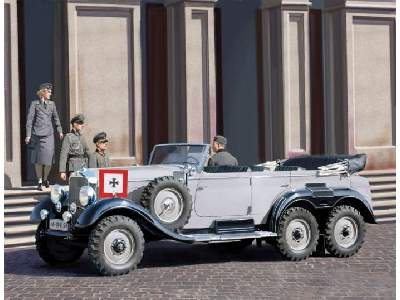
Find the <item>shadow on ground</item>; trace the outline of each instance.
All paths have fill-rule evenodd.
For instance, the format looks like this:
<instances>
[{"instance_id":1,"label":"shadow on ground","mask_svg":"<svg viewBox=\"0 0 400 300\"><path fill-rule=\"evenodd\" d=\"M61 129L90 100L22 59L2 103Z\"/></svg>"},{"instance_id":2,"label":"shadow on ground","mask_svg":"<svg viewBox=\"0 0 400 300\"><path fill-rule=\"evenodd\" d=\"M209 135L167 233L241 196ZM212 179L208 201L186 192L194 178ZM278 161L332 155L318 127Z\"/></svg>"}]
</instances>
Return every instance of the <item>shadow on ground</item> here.
<instances>
[{"instance_id":1,"label":"shadow on ground","mask_svg":"<svg viewBox=\"0 0 400 300\"><path fill-rule=\"evenodd\" d=\"M171 241L160 241L147 244L145 250L143 258L138 269L168 267L201 264L206 264L223 263L232 261L243 262L276 262L284 260L278 251L273 247L269 245L264 245L259 249L255 244L245 249L228 251L221 247L211 247L208 245L189 245ZM98 276L90 264L86 250L80 260L74 263L57 266L49 266L40 258L37 252L33 247L28 249L12 250L6 250L5 255L5 277L8 274L20 275L47 276L82 276L86 277L94 276Z\"/></svg>"}]
</instances>

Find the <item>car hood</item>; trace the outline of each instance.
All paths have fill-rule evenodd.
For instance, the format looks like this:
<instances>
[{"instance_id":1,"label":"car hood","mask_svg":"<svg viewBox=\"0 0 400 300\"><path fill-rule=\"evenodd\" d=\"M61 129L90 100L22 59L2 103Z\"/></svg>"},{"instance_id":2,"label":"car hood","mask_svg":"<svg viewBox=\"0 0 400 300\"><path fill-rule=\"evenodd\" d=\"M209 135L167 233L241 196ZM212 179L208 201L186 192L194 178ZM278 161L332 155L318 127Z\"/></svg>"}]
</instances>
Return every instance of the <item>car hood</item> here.
<instances>
[{"instance_id":1,"label":"car hood","mask_svg":"<svg viewBox=\"0 0 400 300\"><path fill-rule=\"evenodd\" d=\"M139 166L119 167L107 168L107 170L128 170L128 181L151 180L157 177L168 176L172 176L178 172L183 174L183 165L151 165L149 166ZM88 169L88 171L93 172L92 174L98 177L98 173L99 169Z\"/></svg>"}]
</instances>

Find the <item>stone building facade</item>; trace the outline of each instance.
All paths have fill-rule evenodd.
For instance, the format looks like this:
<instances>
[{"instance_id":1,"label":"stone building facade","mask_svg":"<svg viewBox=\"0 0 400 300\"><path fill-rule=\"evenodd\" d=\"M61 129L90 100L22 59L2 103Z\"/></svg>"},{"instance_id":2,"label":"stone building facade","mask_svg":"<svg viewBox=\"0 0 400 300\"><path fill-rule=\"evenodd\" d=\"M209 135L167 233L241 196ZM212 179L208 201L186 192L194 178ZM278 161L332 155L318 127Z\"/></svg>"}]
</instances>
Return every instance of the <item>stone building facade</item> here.
<instances>
[{"instance_id":1,"label":"stone building facade","mask_svg":"<svg viewBox=\"0 0 400 300\"><path fill-rule=\"evenodd\" d=\"M224 134L228 139L230 149L242 164L252 164L297 154L346 153L368 153L368 169L386 169L395 167L395 0L390 0L88 0L5 0L5 187L18 186L34 180L33 168L29 163L29 150L23 143L27 109L40 82L53 82L55 100L65 131L69 130L69 118L79 112L87 116L86 135L89 141L97 131L106 131L111 138L111 155L114 165L145 163L153 144L169 142L209 142L215 133Z\"/></svg>"}]
</instances>

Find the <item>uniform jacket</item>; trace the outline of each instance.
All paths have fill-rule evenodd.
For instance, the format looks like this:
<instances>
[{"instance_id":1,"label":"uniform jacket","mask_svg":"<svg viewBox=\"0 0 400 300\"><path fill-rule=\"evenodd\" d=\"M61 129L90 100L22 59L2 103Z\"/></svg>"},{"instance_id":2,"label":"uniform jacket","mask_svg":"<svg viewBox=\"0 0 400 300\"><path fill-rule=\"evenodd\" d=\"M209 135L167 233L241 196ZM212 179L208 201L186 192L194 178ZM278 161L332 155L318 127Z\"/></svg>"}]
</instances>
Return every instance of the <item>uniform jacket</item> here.
<instances>
[{"instance_id":1,"label":"uniform jacket","mask_svg":"<svg viewBox=\"0 0 400 300\"><path fill-rule=\"evenodd\" d=\"M62 133L62 129L61 125L54 101L47 100L42 102L41 100L33 100L30 105L29 112L27 117L26 130L26 136L30 137L32 134L38 136L48 136L53 135L54 131L52 121L53 118L57 129L57 133Z\"/></svg>"},{"instance_id":2,"label":"uniform jacket","mask_svg":"<svg viewBox=\"0 0 400 300\"><path fill-rule=\"evenodd\" d=\"M96 152L91 153L89 157L89 168L103 168L110 167L109 157L107 153L106 153L103 155L101 155L98 151L94 151Z\"/></svg>"},{"instance_id":3,"label":"uniform jacket","mask_svg":"<svg viewBox=\"0 0 400 300\"><path fill-rule=\"evenodd\" d=\"M85 140L83 136L76 132L72 130L70 133L66 134L63 140L61 150L60 156L59 171L63 173L77 171L83 168L88 166L89 149Z\"/></svg>"},{"instance_id":4,"label":"uniform jacket","mask_svg":"<svg viewBox=\"0 0 400 300\"><path fill-rule=\"evenodd\" d=\"M239 164L238 163L237 159L228 152L225 150L220 150L211 157L208 163L209 166L218 166L225 165L232 166L236 166Z\"/></svg>"}]
</instances>

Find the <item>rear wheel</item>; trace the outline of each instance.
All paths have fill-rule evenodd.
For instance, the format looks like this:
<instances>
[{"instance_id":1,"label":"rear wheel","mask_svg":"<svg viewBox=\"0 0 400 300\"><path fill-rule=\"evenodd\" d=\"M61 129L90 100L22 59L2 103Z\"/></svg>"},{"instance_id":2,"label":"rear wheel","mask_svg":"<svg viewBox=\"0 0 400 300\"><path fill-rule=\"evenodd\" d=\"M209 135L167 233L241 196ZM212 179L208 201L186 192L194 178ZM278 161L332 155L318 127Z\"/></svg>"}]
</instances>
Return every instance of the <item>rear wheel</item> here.
<instances>
[{"instance_id":1,"label":"rear wheel","mask_svg":"<svg viewBox=\"0 0 400 300\"><path fill-rule=\"evenodd\" d=\"M358 252L364 242L365 230L365 223L359 211L353 207L344 205L333 208L330 213L326 225L326 249L332 254L338 257L349 257Z\"/></svg>"},{"instance_id":2,"label":"rear wheel","mask_svg":"<svg viewBox=\"0 0 400 300\"><path fill-rule=\"evenodd\" d=\"M136 268L142 259L144 248L144 241L143 234L137 223L128 217L117 215L107 217L100 221L98 225L94 228L89 237L88 250L89 260L95 268L100 274L110 276L126 274L131 270Z\"/></svg>"},{"instance_id":3,"label":"rear wheel","mask_svg":"<svg viewBox=\"0 0 400 300\"><path fill-rule=\"evenodd\" d=\"M55 265L69 263L73 262L79 259L83 253L84 249L79 247L74 246L63 240L47 236L45 233L45 223L43 220L39 225L35 235L36 241L36 248L40 257L47 263L51 265Z\"/></svg>"},{"instance_id":4,"label":"rear wheel","mask_svg":"<svg viewBox=\"0 0 400 300\"><path fill-rule=\"evenodd\" d=\"M316 251L319 235L318 224L315 218L310 211L300 207L293 207L286 210L281 217L278 227L278 234L277 245L281 253L287 258L296 261L301 260L306 258Z\"/></svg>"}]
</instances>

